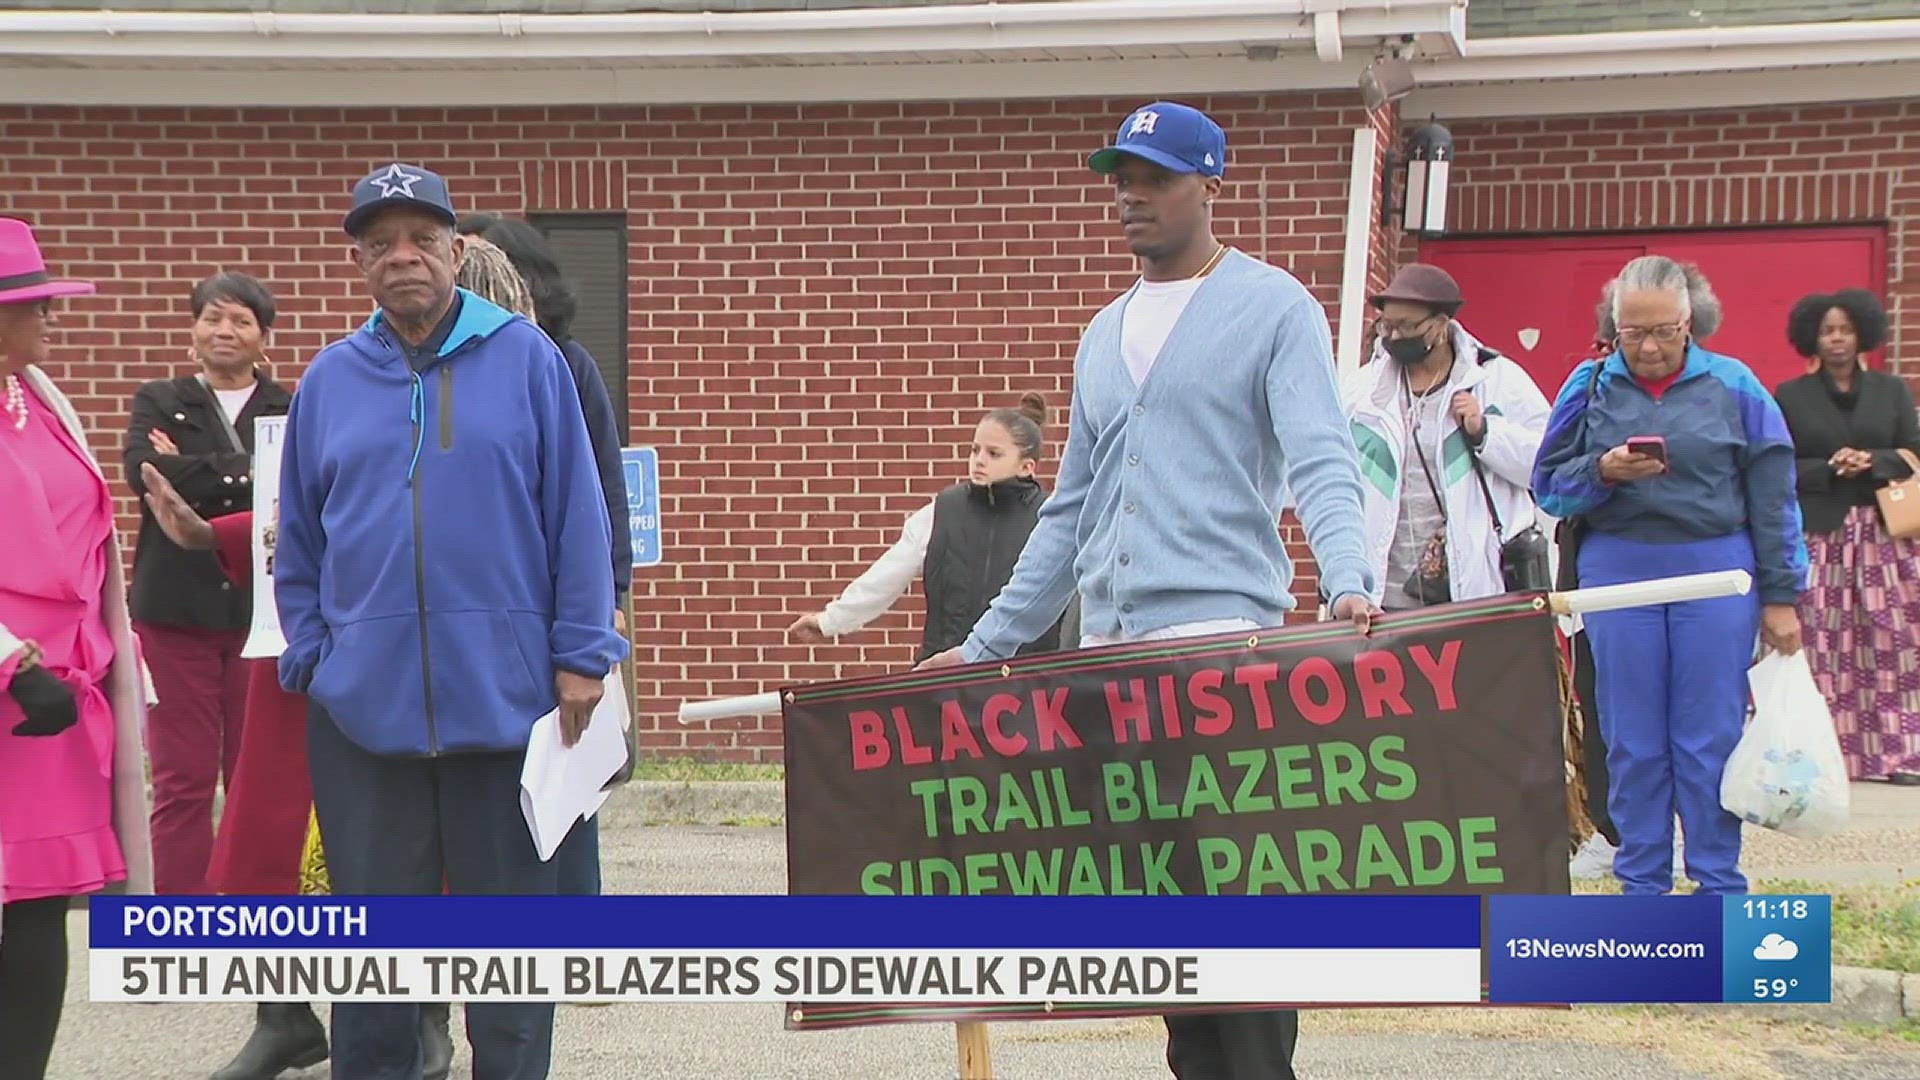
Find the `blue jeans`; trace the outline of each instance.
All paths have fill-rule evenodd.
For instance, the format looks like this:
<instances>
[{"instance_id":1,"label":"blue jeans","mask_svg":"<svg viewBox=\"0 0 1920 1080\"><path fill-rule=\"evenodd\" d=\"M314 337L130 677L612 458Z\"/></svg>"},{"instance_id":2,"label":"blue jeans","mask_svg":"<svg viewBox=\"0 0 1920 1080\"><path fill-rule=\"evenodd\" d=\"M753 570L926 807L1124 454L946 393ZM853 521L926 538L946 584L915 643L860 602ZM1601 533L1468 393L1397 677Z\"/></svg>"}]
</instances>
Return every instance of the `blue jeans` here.
<instances>
[{"instance_id":1,"label":"blue jeans","mask_svg":"<svg viewBox=\"0 0 1920 1080\"><path fill-rule=\"evenodd\" d=\"M1704 894L1745 894L1748 883L1739 869L1741 821L1720 806L1719 789L1726 763L1743 732L1749 696L1746 674L1755 653L1761 606L1756 593L1595 613L1583 617L1592 648L1609 778L1608 809L1621 840L1614 868L1626 894L1659 895L1672 891L1675 813L1685 833L1686 870ZM1578 570L1582 586L1599 586L1726 569L1756 570L1749 534L1674 544L1653 544L1590 531L1581 543Z\"/></svg>"}]
</instances>

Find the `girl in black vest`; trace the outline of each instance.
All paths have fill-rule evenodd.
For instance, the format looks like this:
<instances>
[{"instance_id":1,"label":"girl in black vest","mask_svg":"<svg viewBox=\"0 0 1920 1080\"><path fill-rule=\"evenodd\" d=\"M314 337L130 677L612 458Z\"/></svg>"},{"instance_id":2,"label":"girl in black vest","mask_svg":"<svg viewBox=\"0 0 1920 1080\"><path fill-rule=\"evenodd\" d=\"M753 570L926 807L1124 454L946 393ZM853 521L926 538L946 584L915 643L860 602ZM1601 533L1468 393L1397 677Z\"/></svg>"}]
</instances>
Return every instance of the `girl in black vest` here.
<instances>
[{"instance_id":1,"label":"girl in black vest","mask_svg":"<svg viewBox=\"0 0 1920 1080\"><path fill-rule=\"evenodd\" d=\"M969 454L969 479L946 489L909 518L897 543L821 612L800 617L788 628L791 638L812 645L856 631L885 613L919 576L925 578L927 614L918 660L960 644L1009 579L1047 493L1034 477L1046 415L1046 402L1038 393L1026 393L1017 408L994 409L977 425ZM1053 651L1060 646L1058 624L1040 640L1028 644L1022 653Z\"/></svg>"}]
</instances>

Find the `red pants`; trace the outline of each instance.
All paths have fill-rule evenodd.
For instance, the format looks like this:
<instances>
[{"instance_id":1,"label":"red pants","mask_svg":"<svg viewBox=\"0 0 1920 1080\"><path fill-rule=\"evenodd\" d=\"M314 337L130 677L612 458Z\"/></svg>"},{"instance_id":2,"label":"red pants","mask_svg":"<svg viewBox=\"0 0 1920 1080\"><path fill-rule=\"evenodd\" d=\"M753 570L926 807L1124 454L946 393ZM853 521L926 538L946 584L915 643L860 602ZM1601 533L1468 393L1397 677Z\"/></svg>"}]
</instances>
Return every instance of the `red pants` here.
<instances>
[{"instance_id":1,"label":"red pants","mask_svg":"<svg viewBox=\"0 0 1920 1080\"><path fill-rule=\"evenodd\" d=\"M212 891L207 880L214 833L214 798L223 777L230 785L238 755L248 686L249 663L240 657L247 631L220 631L135 623L159 702L149 711L147 739L153 782L152 836L155 893L161 895L205 894Z\"/></svg>"}]
</instances>

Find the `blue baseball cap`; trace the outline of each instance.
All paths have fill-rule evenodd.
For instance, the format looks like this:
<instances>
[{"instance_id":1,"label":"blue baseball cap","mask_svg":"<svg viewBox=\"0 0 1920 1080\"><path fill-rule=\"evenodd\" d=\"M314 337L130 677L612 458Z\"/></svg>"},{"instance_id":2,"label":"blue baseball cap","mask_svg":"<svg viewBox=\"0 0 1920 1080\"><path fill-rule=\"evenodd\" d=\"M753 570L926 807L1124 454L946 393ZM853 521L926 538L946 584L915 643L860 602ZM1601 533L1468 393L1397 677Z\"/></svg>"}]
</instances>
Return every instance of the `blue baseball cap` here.
<instances>
[{"instance_id":1,"label":"blue baseball cap","mask_svg":"<svg viewBox=\"0 0 1920 1080\"><path fill-rule=\"evenodd\" d=\"M452 206L446 181L430 170L407 164L395 163L377 169L356 183L353 189L353 205L343 222L343 230L356 238L377 213L390 207L411 206L423 209L442 219L450 226L457 225L458 218Z\"/></svg>"},{"instance_id":2,"label":"blue baseball cap","mask_svg":"<svg viewBox=\"0 0 1920 1080\"><path fill-rule=\"evenodd\" d=\"M1090 155L1089 165L1096 173L1109 174L1118 169L1122 155L1131 155L1154 163L1172 171L1222 177L1226 161L1226 144L1224 132L1218 124L1197 109L1172 102L1157 102L1137 109L1121 124L1114 144Z\"/></svg>"}]
</instances>

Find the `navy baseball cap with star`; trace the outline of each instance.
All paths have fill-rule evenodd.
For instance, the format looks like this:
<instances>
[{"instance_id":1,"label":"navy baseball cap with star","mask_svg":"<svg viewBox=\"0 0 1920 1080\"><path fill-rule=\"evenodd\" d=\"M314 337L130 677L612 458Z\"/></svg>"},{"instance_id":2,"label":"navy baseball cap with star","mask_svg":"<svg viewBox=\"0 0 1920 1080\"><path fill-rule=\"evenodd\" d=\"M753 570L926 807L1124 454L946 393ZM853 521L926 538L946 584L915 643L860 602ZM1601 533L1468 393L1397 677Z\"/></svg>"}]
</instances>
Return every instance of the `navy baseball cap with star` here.
<instances>
[{"instance_id":1,"label":"navy baseball cap with star","mask_svg":"<svg viewBox=\"0 0 1920 1080\"><path fill-rule=\"evenodd\" d=\"M379 211L392 207L411 206L428 211L452 227L459 221L452 206L447 185L443 178L429 170L405 163L394 163L375 170L355 184L352 194L353 205L343 222L344 232L356 238Z\"/></svg>"},{"instance_id":2,"label":"navy baseball cap with star","mask_svg":"<svg viewBox=\"0 0 1920 1080\"><path fill-rule=\"evenodd\" d=\"M1221 127L1198 109L1172 102L1157 102L1135 110L1121 124L1114 144L1090 155L1089 165L1096 173L1109 174L1117 170L1124 156L1139 157L1172 171L1222 177L1226 161L1226 139Z\"/></svg>"}]
</instances>

